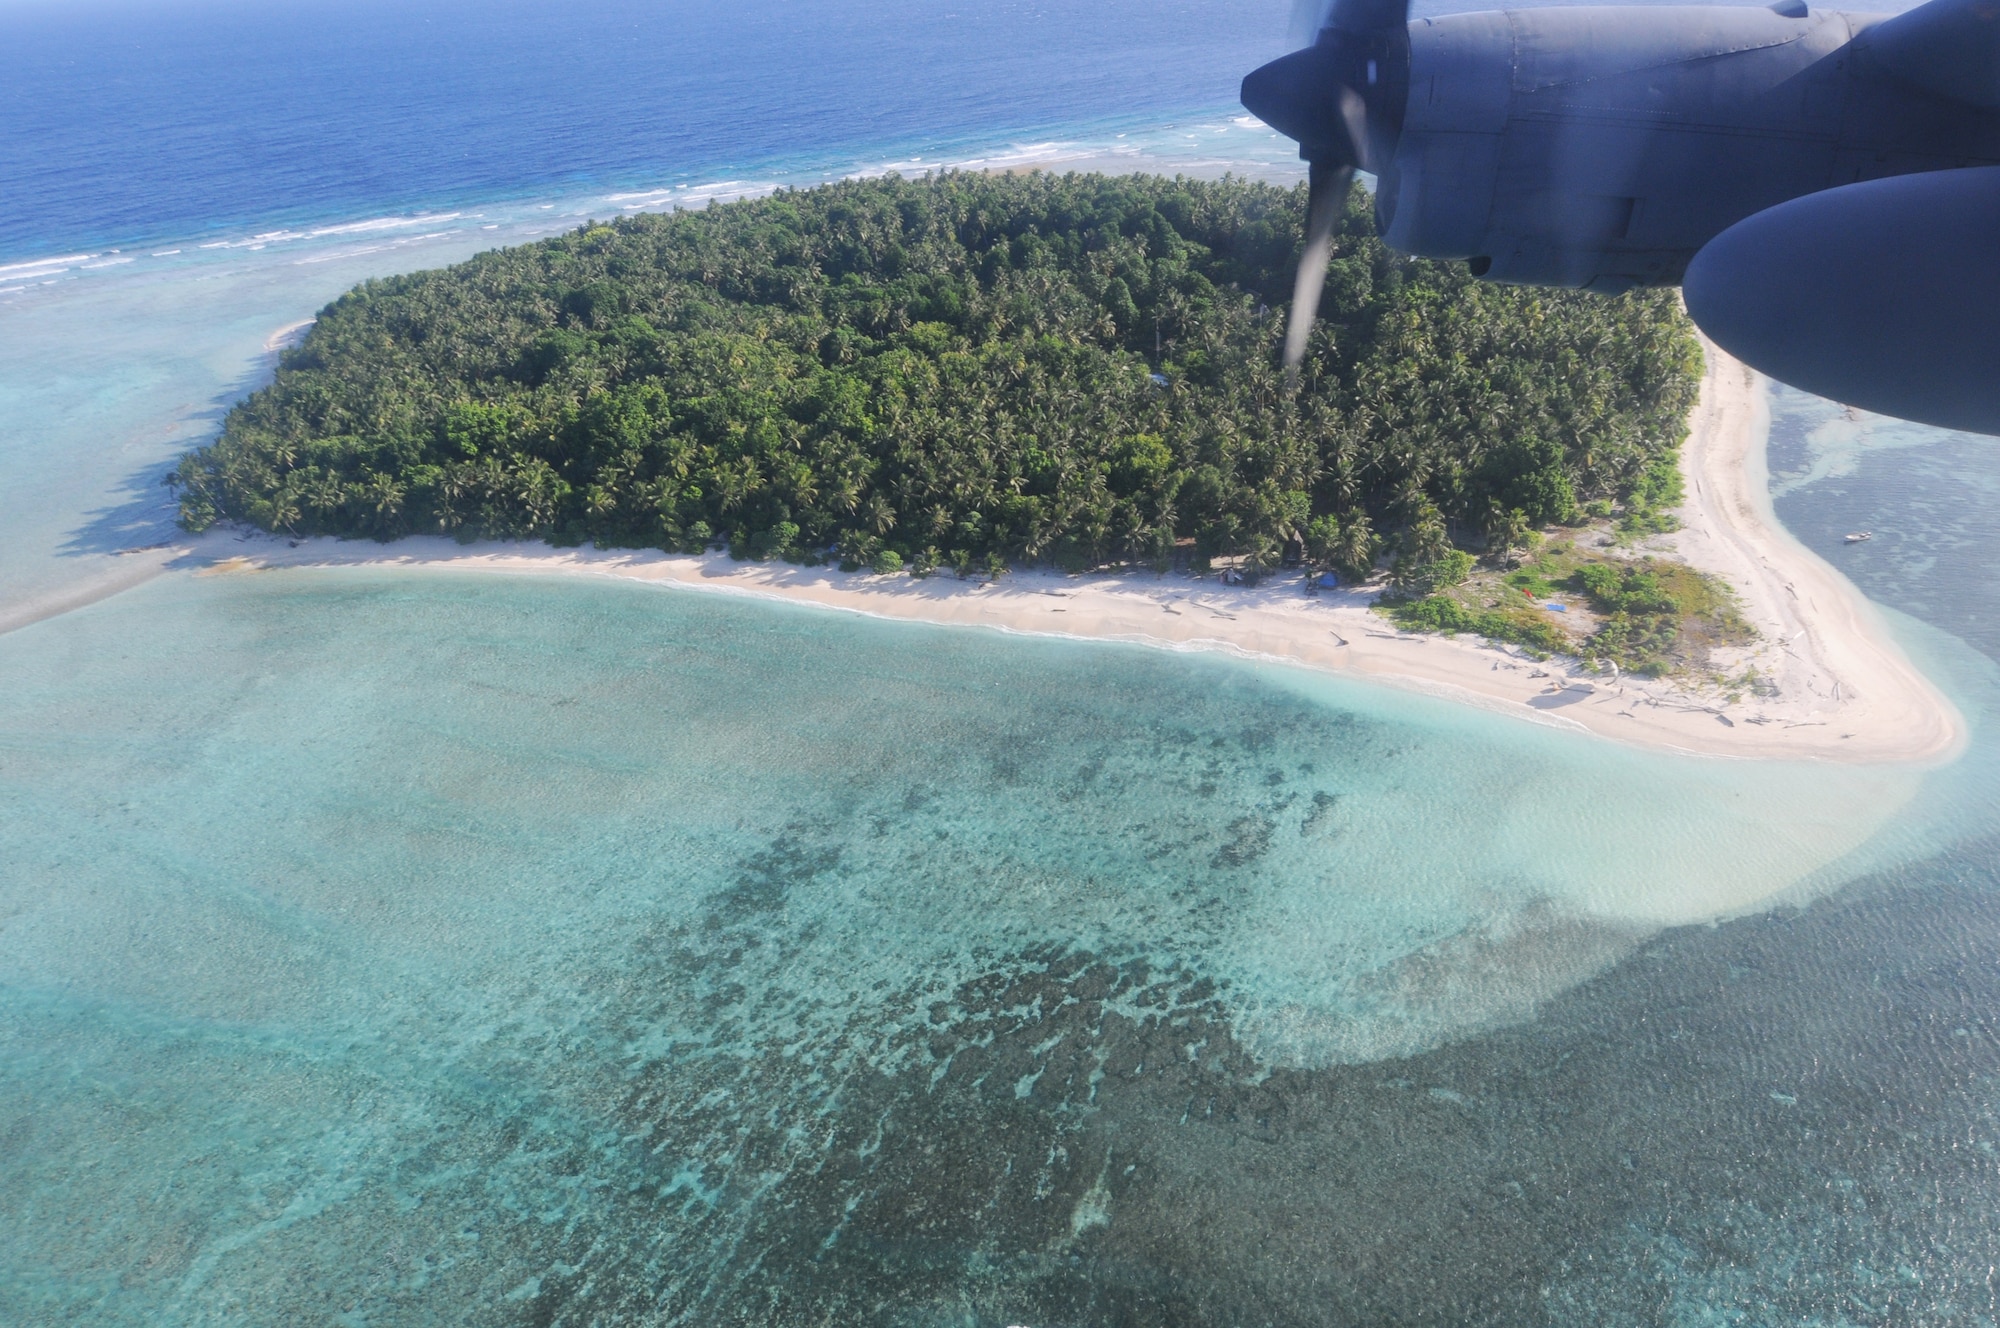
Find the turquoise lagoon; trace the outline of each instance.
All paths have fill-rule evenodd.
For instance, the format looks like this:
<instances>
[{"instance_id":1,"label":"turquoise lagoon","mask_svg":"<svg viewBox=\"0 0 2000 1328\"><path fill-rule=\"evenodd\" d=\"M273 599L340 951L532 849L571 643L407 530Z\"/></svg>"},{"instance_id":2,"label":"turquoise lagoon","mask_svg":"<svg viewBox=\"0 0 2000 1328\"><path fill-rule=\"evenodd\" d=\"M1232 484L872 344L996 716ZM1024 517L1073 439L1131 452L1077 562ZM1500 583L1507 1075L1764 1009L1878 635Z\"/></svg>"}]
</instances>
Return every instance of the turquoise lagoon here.
<instances>
[{"instance_id":1,"label":"turquoise lagoon","mask_svg":"<svg viewBox=\"0 0 2000 1328\"><path fill-rule=\"evenodd\" d=\"M1645 946L1663 925L1745 911L1777 892L1838 883L1832 864L1919 792L1915 775L1663 757L1441 702L1220 658L900 624L689 592L554 578L348 570L169 576L1 637L0 898L0 1191L9 1205L0 1314L18 1322L571 1321L884 1313L913 1322L1102 1312L1150 1257L1202 1265L1213 1294L1288 1300L1346 1268L1259 1277L1243 1263L1270 1234L1258 1186L1282 1180L1323 1208L1358 1196L1309 1184L1339 1130L1290 1147L1278 1118L1354 1109L1323 1086L1360 1073L1383 1110L1480 1114L1461 1078L1433 1084L1410 1069L1514 1027ZM1220 1229L1197 1238L1183 1223L1224 1202Z\"/></svg>"}]
</instances>

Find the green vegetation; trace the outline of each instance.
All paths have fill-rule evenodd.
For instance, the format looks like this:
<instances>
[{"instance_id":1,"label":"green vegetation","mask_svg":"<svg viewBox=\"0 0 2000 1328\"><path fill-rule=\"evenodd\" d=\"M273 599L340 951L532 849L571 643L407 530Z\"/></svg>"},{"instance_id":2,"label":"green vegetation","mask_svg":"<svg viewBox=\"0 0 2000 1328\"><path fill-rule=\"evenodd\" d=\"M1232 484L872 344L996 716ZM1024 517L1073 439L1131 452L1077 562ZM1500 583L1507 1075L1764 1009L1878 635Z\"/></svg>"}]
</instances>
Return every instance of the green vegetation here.
<instances>
[{"instance_id":1,"label":"green vegetation","mask_svg":"<svg viewBox=\"0 0 2000 1328\"><path fill-rule=\"evenodd\" d=\"M951 175L849 182L694 212L630 217L439 270L366 283L330 305L266 387L234 407L215 443L185 457L172 479L188 529L234 519L277 532L392 538L421 532L695 550L725 542L737 556L840 561L880 572L998 571L1022 559L1070 568L1239 556L1253 572L1292 551L1353 577L1392 553L1396 587L1419 598L1466 581L1470 549L1502 554L1596 502L1653 512L1693 400L1699 351L1668 292L1637 292L1615 299L1478 284L1459 265L1398 259L1375 240L1359 190L1340 232L1304 381L1288 389L1276 355L1300 237L1305 192L1229 180Z\"/></svg>"},{"instance_id":2,"label":"green vegetation","mask_svg":"<svg viewBox=\"0 0 2000 1328\"><path fill-rule=\"evenodd\" d=\"M1434 594L1424 598L1387 601L1383 607L1397 625L1412 631L1427 631L1453 635L1463 632L1483 636L1492 641L1519 643L1541 656L1573 649L1570 636L1538 610L1499 600L1486 607L1472 608L1460 598L1445 594Z\"/></svg>"},{"instance_id":3,"label":"green vegetation","mask_svg":"<svg viewBox=\"0 0 2000 1328\"><path fill-rule=\"evenodd\" d=\"M1566 653L1645 675L1704 671L1711 648L1748 644L1754 638L1724 584L1682 563L1648 557L1631 560L1604 552L1586 552L1574 538L1548 542L1531 562L1509 573L1484 573L1447 590L1385 603L1382 610L1407 630L1475 633L1491 640L1518 643L1539 654ZM1544 605L1563 603L1567 611L1557 615ZM1607 536L1600 549L1616 544Z\"/></svg>"},{"instance_id":4,"label":"green vegetation","mask_svg":"<svg viewBox=\"0 0 2000 1328\"><path fill-rule=\"evenodd\" d=\"M1671 531L1679 524L1669 513L1684 501L1684 486L1675 456L1660 456L1651 461L1624 495L1624 511L1618 522L1618 531L1627 536L1640 536Z\"/></svg>"}]
</instances>

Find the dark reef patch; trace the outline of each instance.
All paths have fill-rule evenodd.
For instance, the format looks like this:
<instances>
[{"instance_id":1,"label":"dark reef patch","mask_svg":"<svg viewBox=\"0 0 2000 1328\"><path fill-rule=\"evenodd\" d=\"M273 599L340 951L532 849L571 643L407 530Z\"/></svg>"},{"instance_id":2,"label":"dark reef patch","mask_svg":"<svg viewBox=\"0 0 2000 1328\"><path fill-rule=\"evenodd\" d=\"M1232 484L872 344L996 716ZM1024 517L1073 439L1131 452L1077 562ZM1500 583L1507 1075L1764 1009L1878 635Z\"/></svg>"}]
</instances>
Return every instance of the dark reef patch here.
<instances>
[{"instance_id":1,"label":"dark reef patch","mask_svg":"<svg viewBox=\"0 0 2000 1328\"><path fill-rule=\"evenodd\" d=\"M1333 817L1339 804L1339 795L1324 791L1317 791L1313 794L1311 806L1300 824L1299 832L1302 838L1332 832Z\"/></svg>"},{"instance_id":2,"label":"dark reef patch","mask_svg":"<svg viewBox=\"0 0 2000 1328\"><path fill-rule=\"evenodd\" d=\"M898 993L871 1026L782 1044L757 1037L743 1007L719 1017L713 1041L648 1060L615 1110L652 1237L597 1232L588 1277L546 1284L540 1321L1095 1325L1472 1323L1670 1325L1701 1308L1742 1322L1979 1323L1996 1310L1989 1269L1999 1261L2000 910L1986 856L1935 864L1924 882L1881 882L1802 910L1669 933L1521 1025L1406 1059L1299 1071L1264 1067L1230 1034L1230 994L1186 967L1048 945L992 957L979 974L940 993ZM1480 960L1452 952L1384 981L1423 989ZM1548 918L1460 946L1494 953L1562 929ZM709 933L703 982L740 949Z\"/></svg>"},{"instance_id":3,"label":"dark reef patch","mask_svg":"<svg viewBox=\"0 0 2000 1328\"><path fill-rule=\"evenodd\" d=\"M1256 861L1268 852L1274 827L1271 821L1263 816L1252 815L1237 818L1229 826L1227 840L1214 856L1210 865L1217 868L1240 867Z\"/></svg>"}]
</instances>

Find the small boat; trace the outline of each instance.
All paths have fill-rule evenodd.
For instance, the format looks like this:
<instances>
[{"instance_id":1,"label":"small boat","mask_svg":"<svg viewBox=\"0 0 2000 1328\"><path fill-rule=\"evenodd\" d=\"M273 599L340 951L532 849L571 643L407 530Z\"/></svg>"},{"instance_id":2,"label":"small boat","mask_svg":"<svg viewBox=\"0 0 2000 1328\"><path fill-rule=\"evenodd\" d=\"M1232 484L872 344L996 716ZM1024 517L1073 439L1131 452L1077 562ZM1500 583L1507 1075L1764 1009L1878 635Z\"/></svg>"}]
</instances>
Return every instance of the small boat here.
<instances>
[{"instance_id":1,"label":"small boat","mask_svg":"<svg viewBox=\"0 0 2000 1328\"><path fill-rule=\"evenodd\" d=\"M1872 539L1872 532L1855 532L1844 535L1844 542L1848 544L1857 544Z\"/></svg>"}]
</instances>

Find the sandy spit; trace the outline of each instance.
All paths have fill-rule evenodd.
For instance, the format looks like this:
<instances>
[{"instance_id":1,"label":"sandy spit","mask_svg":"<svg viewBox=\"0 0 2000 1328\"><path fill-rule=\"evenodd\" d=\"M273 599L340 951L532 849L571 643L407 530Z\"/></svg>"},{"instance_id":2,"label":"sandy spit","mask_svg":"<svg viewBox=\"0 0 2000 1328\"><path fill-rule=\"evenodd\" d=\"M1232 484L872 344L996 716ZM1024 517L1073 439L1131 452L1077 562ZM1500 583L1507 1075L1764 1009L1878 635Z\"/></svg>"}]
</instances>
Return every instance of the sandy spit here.
<instances>
[{"instance_id":1,"label":"sandy spit","mask_svg":"<svg viewBox=\"0 0 2000 1328\"><path fill-rule=\"evenodd\" d=\"M1222 652L1276 660L1439 696L1628 743L1718 757L1882 763L1942 762L1962 748L1966 726L1954 707L1908 660L1871 604L1837 571L1786 533L1771 514L1765 460L1769 397L1759 375L1708 344L1707 366L1683 459L1688 494L1680 531L1657 544L1734 585L1763 642L1722 661L1733 671L1754 665L1775 687L1775 694L1725 696L1664 681L1612 679L1477 641L1401 633L1368 608L1371 590L1304 595L1295 577L1248 589L1180 574L1065 575L1042 571L1014 572L996 583L939 575L921 580L701 556L411 538L388 545L320 539L299 542L222 532L172 550L176 566L201 565L211 572L361 565L617 577L655 584L782 599L887 618Z\"/></svg>"}]
</instances>

